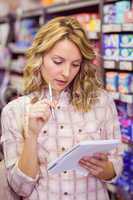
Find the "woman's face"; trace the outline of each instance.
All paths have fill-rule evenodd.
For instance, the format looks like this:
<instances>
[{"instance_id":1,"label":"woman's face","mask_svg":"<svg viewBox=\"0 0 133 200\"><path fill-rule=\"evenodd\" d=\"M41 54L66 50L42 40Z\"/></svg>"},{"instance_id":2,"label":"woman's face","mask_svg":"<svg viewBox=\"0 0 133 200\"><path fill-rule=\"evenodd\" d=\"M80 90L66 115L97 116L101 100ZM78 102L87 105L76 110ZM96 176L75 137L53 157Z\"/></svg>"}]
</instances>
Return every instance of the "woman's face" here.
<instances>
[{"instance_id":1,"label":"woman's face","mask_svg":"<svg viewBox=\"0 0 133 200\"><path fill-rule=\"evenodd\" d=\"M74 79L78 72L79 72L82 60L82 56L79 49L78 48L74 43L67 39L64 39L55 44L55 45L48 53L44 55L43 62L44 63L41 67L41 71L43 79L48 83L50 82L52 87L56 92L60 92L66 88L71 82Z\"/></svg>"}]
</instances>

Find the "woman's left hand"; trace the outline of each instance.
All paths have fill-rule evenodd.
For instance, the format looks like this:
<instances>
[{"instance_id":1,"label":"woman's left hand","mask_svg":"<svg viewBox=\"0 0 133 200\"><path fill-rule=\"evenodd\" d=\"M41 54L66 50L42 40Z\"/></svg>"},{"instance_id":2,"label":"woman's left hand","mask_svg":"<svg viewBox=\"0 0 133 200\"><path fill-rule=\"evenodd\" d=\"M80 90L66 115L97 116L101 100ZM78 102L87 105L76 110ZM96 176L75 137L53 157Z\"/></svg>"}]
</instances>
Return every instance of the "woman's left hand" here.
<instances>
[{"instance_id":1,"label":"woman's left hand","mask_svg":"<svg viewBox=\"0 0 133 200\"><path fill-rule=\"evenodd\" d=\"M80 166L81 166L88 170L91 174L92 175L93 175L98 178L104 180L109 180L115 177L116 174L115 173L114 168L112 162L108 160L108 154L106 153L97 153L92 156L86 156L82 158L79 162Z\"/></svg>"}]
</instances>

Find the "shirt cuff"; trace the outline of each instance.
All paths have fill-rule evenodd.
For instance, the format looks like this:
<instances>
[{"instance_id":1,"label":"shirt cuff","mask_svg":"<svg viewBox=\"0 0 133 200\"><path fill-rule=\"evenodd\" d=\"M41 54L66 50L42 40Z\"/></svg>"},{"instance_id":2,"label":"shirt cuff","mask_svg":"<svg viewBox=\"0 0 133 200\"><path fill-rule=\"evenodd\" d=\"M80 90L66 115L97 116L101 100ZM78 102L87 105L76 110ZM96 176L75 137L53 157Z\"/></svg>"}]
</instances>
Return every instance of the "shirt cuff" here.
<instances>
[{"instance_id":1,"label":"shirt cuff","mask_svg":"<svg viewBox=\"0 0 133 200\"><path fill-rule=\"evenodd\" d=\"M108 183L115 183L117 179L118 179L122 172L123 168L123 162L122 157L118 157L120 158L114 159L113 158L109 160L112 162L116 175L115 177L109 180L103 180L103 182Z\"/></svg>"},{"instance_id":2,"label":"shirt cuff","mask_svg":"<svg viewBox=\"0 0 133 200\"><path fill-rule=\"evenodd\" d=\"M18 166L18 159L15 165L15 170L18 175L24 179L28 181L26 182L36 182L39 177L39 173L37 174L35 178L33 178L27 175L23 172L22 172Z\"/></svg>"}]
</instances>

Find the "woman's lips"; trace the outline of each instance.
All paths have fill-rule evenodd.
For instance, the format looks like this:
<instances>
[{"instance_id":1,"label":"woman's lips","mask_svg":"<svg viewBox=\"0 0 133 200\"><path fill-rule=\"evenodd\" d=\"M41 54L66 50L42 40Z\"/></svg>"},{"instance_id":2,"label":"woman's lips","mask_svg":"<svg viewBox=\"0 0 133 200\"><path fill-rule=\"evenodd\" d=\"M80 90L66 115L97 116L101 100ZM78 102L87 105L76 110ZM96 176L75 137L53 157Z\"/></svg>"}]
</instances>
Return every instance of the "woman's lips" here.
<instances>
[{"instance_id":1,"label":"woman's lips","mask_svg":"<svg viewBox=\"0 0 133 200\"><path fill-rule=\"evenodd\" d=\"M57 84L62 86L66 84L67 82L68 81L58 80L57 79L55 80Z\"/></svg>"}]
</instances>

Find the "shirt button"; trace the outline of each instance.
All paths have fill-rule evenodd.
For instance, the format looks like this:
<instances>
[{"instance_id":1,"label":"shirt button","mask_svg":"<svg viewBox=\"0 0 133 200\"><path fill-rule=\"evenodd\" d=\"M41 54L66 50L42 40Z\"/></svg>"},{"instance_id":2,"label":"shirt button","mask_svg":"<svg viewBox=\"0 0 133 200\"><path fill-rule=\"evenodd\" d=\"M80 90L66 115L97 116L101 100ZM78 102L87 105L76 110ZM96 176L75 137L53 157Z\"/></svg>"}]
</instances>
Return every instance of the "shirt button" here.
<instances>
[{"instance_id":1,"label":"shirt button","mask_svg":"<svg viewBox=\"0 0 133 200\"><path fill-rule=\"evenodd\" d=\"M44 130L43 133L46 134L47 132L47 130Z\"/></svg>"},{"instance_id":2,"label":"shirt button","mask_svg":"<svg viewBox=\"0 0 133 200\"><path fill-rule=\"evenodd\" d=\"M68 171L64 171L64 174L68 173L66 172Z\"/></svg>"},{"instance_id":3,"label":"shirt button","mask_svg":"<svg viewBox=\"0 0 133 200\"><path fill-rule=\"evenodd\" d=\"M59 127L62 129L65 127L62 125Z\"/></svg>"},{"instance_id":4,"label":"shirt button","mask_svg":"<svg viewBox=\"0 0 133 200\"><path fill-rule=\"evenodd\" d=\"M79 129L79 132L82 132L82 129Z\"/></svg>"},{"instance_id":5,"label":"shirt button","mask_svg":"<svg viewBox=\"0 0 133 200\"><path fill-rule=\"evenodd\" d=\"M62 151L65 151L65 149L66 148L62 147Z\"/></svg>"},{"instance_id":6,"label":"shirt button","mask_svg":"<svg viewBox=\"0 0 133 200\"><path fill-rule=\"evenodd\" d=\"M57 109L60 109L60 106L57 106Z\"/></svg>"},{"instance_id":7,"label":"shirt button","mask_svg":"<svg viewBox=\"0 0 133 200\"><path fill-rule=\"evenodd\" d=\"M64 195L68 195L68 192L64 192Z\"/></svg>"}]
</instances>

